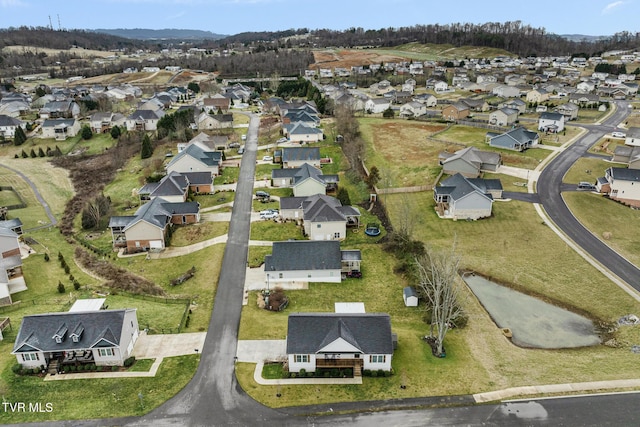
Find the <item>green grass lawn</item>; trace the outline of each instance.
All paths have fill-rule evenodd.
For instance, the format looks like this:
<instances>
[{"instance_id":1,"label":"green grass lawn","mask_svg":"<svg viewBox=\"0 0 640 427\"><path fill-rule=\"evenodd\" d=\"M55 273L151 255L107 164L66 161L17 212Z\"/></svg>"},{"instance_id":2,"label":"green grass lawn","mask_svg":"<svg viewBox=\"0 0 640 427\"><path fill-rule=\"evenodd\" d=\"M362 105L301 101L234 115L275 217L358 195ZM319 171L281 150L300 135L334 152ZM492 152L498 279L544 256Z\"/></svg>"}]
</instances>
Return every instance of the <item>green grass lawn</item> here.
<instances>
[{"instance_id":1,"label":"green grass lawn","mask_svg":"<svg viewBox=\"0 0 640 427\"><path fill-rule=\"evenodd\" d=\"M36 402L51 403L53 412L22 412L18 413L0 412L0 423L19 423L43 421L92 419L104 417L118 417L145 414L160 405L180 391L191 379L196 369L199 358L195 355L164 358L156 376L151 378L103 379L90 380L90 392L86 392L88 380L43 381L43 378L28 376L17 376L11 372L10 366L5 366L0 377L4 384L3 394L7 402ZM142 402L138 398L142 394Z\"/></svg>"},{"instance_id":2,"label":"green grass lawn","mask_svg":"<svg viewBox=\"0 0 640 427\"><path fill-rule=\"evenodd\" d=\"M293 222L276 223L272 220L261 220L256 222L252 222L251 227L250 239L253 240L280 241L291 239L301 240L305 239L302 233L302 229Z\"/></svg>"},{"instance_id":3,"label":"green grass lawn","mask_svg":"<svg viewBox=\"0 0 640 427\"><path fill-rule=\"evenodd\" d=\"M528 180L502 174L484 173L483 176L484 179L499 179L502 185L504 191L515 192L528 192L526 184Z\"/></svg>"},{"instance_id":4,"label":"green grass lawn","mask_svg":"<svg viewBox=\"0 0 640 427\"><path fill-rule=\"evenodd\" d=\"M577 160L572 166L564 177L562 182L575 184L584 181L594 184L597 178L603 176L607 168L611 167L611 163L603 160L594 158L582 157Z\"/></svg>"},{"instance_id":5,"label":"green grass lawn","mask_svg":"<svg viewBox=\"0 0 640 427\"><path fill-rule=\"evenodd\" d=\"M640 218L640 212L597 194L586 192L563 192L563 198L576 218L599 238L635 265L640 265L640 243L637 238L637 223Z\"/></svg>"},{"instance_id":6,"label":"green grass lawn","mask_svg":"<svg viewBox=\"0 0 640 427\"><path fill-rule=\"evenodd\" d=\"M5 190L0 190L0 206L4 206L4 207L8 206L21 204L23 202L19 196L18 192L12 189L7 189Z\"/></svg>"},{"instance_id":7,"label":"green grass lawn","mask_svg":"<svg viewBox=\"0 0 640 427\"><path fill-rule=\"evenodd\" d=\"M226 167L222 169L222 173L214 178L214 185L229 184L237 182L239 175L239 168L235 167Z\"/></svg>"},{"instance_id":8,"label":"green grass lawn","mask_svg":"<svg viewBox=\"0 0 640 427\"><path fill-rule=\"evenodd\" d=\"M264 259L266 255L272 254L272 247L268 246L250 246L248 252L248 262L250 268L256 268L260 266L264 263Z\"/></svg>"},{"instance_id":9,"label":"green grass lawn","mask_svg":"<svg viewBox=\"0 0 640 427\"><path fill-rule=\"evenodd\" d=\"M229 222L204 222L202 223L180 226L176 226L171 238L171 246L177 247L190 245L194 243L205 241L228 233L229 226Z\"/></svg>"}]
</instances>

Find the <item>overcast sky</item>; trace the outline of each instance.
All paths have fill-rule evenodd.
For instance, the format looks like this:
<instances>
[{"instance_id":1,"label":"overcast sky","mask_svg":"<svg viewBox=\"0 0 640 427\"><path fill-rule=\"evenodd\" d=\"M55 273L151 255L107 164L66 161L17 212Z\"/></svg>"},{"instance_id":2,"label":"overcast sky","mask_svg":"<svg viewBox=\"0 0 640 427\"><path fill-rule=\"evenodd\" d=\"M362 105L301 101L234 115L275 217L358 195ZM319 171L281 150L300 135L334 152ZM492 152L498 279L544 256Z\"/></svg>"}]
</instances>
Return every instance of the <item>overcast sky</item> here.
<instances>
[{"instance_id":1,"label":"overcast sky","mask_svg":"<svg viewBox=\"0 0 640 427\"><path fill-rule=\"evenodd\" d=\"M0 0L0 28L24 26L49 26L50 18L54 28L59 29L58 16L62 29L131 28L163 29L168 28L208 30L215 33L228 35L251 31L273 31L297 28L344 30L353 27L372 29L430 24L503 22L519 20L533 27L544 27L549 33L562 34L609 35L622 31L640 32L640 0L535 0L531 1L511 0L469 0L447 1L421 0L30 0Z\"/></svg>"}]
</instances>

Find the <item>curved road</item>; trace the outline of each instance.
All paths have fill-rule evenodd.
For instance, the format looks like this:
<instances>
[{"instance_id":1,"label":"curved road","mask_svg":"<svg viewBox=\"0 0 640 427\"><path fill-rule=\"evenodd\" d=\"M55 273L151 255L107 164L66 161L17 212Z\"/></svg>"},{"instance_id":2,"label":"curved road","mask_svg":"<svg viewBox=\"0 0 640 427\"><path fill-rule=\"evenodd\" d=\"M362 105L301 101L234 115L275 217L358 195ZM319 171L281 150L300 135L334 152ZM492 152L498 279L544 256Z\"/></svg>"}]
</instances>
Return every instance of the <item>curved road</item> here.
<instances>
[{"instance_id":1,"label":"curved road","mask_svg":"<svg viewBox=\"0 0 640 427\"><path fill-rule=\"evenodd\" d=\"M581 157L586 154L588 149L607 133L611 131L630 114L625 101L616 102L617 110L601 125L584 125L588 132L560 154L545 167L538 180L537 189L540 201L550 219L572 240L593 258L619 278L638 291L640 291L640 270L596 237L588 230L573 216L562 198L562 179L571 166Z\"/></svg>"}]
</instances>

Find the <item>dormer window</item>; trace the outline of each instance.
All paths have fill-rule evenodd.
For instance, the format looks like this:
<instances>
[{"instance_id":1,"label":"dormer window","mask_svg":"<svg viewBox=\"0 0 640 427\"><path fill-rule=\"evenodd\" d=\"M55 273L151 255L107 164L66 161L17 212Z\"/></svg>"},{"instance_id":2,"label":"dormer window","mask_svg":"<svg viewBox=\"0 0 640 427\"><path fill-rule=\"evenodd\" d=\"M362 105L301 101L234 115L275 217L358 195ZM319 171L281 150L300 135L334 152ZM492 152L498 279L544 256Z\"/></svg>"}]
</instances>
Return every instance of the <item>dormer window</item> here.
<instances>
[{"instance_id":1,"label":"dormer window","mask_svg":"<svg viewBox=\"0 0 640 427\"><path fill-rule=\"evenodd\" d=\"M62 343L62 337L58 336L55 336L55 340L57 344L58 342L58 344Z\"/></svg>"},{"instance_id":2,"label":"dormer window","mask_svg":"<svg viewBox=\"0 0 640 427\"><path fill-rule=\"evenodd\" d=\"M68 328L64 322L58 329L52 338L56 341L55 342L59 344L63 342L65 338Z\"/></svg>"}]
</instances>

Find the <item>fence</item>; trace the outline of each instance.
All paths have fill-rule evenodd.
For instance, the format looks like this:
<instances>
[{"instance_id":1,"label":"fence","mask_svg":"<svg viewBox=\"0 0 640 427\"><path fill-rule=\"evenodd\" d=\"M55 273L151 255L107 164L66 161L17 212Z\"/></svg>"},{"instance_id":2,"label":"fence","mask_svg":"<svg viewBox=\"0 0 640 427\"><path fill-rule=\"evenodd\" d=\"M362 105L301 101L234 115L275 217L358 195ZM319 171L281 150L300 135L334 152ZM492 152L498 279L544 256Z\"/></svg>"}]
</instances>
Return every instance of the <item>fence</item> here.
<instances>
[{"instance_id":1,"label":"fence","mask_svg":"<svg viewBox=\"0 0 640 427\"><path fill-rule=\"evenodd\" d=\"M20 201L21 203L13 205L6 206L7 211L8 210L20 209L28 207L25 201L21 195L11 186L0 186L0 191L12 191L17 197Z\"/></svg>"}]
</instances>

